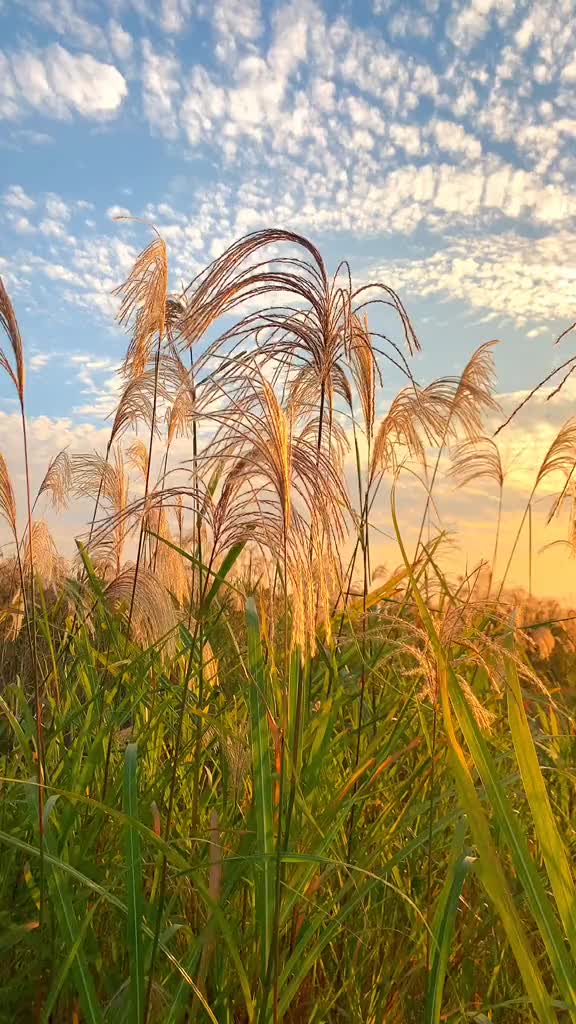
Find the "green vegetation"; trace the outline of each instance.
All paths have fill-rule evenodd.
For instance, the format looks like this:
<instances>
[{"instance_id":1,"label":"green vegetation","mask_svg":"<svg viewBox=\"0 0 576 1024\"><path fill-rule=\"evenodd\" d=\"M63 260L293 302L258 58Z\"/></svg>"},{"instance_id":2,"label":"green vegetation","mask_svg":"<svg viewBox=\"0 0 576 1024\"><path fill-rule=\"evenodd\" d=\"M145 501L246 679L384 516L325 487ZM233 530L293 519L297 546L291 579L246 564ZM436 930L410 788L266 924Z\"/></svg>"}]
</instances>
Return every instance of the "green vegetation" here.
<instances>
[{"instance_id":1,"label":"green vegetation","mask_svg":"<svg viewBox=\"0 0 576 1024\"><path fill-rule=\"evenodd\" d=\"M28 483L27 522L20 533L8 466L0 463L0 512L15 545L1 572L0 897L0 1020L9 1022L149 1022L426 1024L576 1022L575 760L572 620L558 608L509 596L490 570L453 584L441 569L444 537L433 529L433 485L450 449L456 478L504 481L496 444L484 436L486 416L495 412L491 345L475 352L461 376L419 387L399 346L369 327L366 314L394 316L410 354L420 346L400 299L385 286L353 291L347 271L332 281L316 248L300 237L272 230L241 239L177 297L168 294L167 250L159 237L144 251L120 291L120 319L131 332L118 405L105 455L56 455L34 499ZM94 507L74 564L64 562L35 508L89 497ZM1 285L0 316L10 347L0 358L16 389L25 426L24 355L14 310ZM568 423L547 453L531 493L551 473L561 474L565 499L576 462L576 429ZM388 504L400 563L394 572L374 569L372 516L376 500ZM409 531L396 506L396 483L403 473L418 477L428 493L423 520ZM379 407L380 375L392 365L406 382L383 416ZM406 538L420 532L411 554Z\"/></svg>"}]
</instances>

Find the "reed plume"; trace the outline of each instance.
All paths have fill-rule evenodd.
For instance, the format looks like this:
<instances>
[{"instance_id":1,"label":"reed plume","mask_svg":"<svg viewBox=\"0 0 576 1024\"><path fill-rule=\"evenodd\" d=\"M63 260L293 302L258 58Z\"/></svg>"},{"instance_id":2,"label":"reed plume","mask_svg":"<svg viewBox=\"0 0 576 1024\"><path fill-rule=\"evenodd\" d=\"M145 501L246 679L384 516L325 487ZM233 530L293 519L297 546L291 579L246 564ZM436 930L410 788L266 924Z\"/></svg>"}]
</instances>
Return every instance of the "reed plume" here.
<instances>
[{"instance_id":1,"label":"reed plume","mask_svg":"<svg viewBox=\"0 0 576 1024\"><path fill-rule=\"evenodd\" d=\"M128 378L140 376L147 368L155 341L164 337L166 320L166 305L168 286L168 261L165 241L158 235L139 255L127 278L115 291L121 300L118 316L119 323L129 328L131 335L124 366L125 372Z\"/></svg>"},{"instance_id":2,"label":"reed plume","mask_svg":"<svg viewBox=\"0 0 576 1024\"><path fill-rule=\"evenodd\" d=\"M67 507L70 494L73 487L73 466L72 461L66 449L63 449L52 459L38 490L33 508L34 508L43 494L48 494L55 509L60 511Z\"/></svg>"},{"instance_id":3,"label":"reed plume","mask_svg":"<svg viewBox=\"0 0 576 1024\"><path fill-rule=\"evenodd\" d=\"M18 548L16 510L16 505L13 488L7 464L4 456L0 453L0 514L7 524L9 528L17 548Z\"/></svg>"},{"instance_id":4,"label":"reed plume","mask_svg":"<svg viewBox=\"0 0 576 1024\"><path fill-rule=\"evenodd\" d=\"M456 479L459 487L464 487L471 483L481 480L488 480L494 482L498 489L498 505L495 532L494 547L489 574L487 595L489 597L495 571L498 552L502 513L503 493L505 475L499 449L494 440L488 437L483 437L466 441L456 447L452 457L452 465L448 474Z\"/></svg>"}]
</instances>

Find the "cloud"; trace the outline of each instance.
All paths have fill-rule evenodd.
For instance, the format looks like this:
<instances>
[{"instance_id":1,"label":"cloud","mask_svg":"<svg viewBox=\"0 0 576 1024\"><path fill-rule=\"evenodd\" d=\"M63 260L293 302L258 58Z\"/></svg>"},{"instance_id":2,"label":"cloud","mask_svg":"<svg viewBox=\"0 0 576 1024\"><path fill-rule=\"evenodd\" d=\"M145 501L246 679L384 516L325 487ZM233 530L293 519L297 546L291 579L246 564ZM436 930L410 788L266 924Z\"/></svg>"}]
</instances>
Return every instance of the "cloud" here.
<instances>
[{"instance_id":1,"label":"cloud","mask_svg":"<svg viewBox=\"0 0 576 1024\"><path fill-rule=\"evenodd\" d=\"M168 33L179 33L185 28L192 13L193 9L193 5L192 0L161 0L160 9L160 20L163 30Z\"/></svg>"},{"instance_id":2,"label":"cloud","mask_svg":"<svg viewBox=\"0 0 576 1024\"><path fill-rule=\"evenodd\" d=\"M433 33L433 24L430 18L425 15L416 15L412 12L402 12L396 14L388 21L387 26L389 32L392 37L404 37L409 36L423 38L430 38ZM374 13L384 13L379 10Z\"/></svg>"},{"instance_id":3,"label":"cloud","mask_svg":"<svg viewBox=\"0 0 576 1024\"><path fill-rule=\"evenodd\" d=\"M61 222L48 218L44 218L39 224L39 230L44 236L54 238L66 238L66 232Z\"/></svg>"},{"instance_id":4,"label":"cloud","mask_svg":"<svg viewBox=\"0 0 576 1024\"><path fill-rule=\"evenodd\" d=\"M255 40L261 35L263 30L259 0L215 0L212 9L211 15L213 26L218 38L215 49L215 54L219 60L225 61L231 59L235 54L238 48L247 42Z\"/></svg>"},{"instance_id":5,"label":"cloud","mask_svg":"<svg viewBox=\"0 0 576 1024\"><path fill-rule=\"evenodd\" d=\"M12 131L11 138L16 146L24 146L28 145L35 146L45 146L53 143L54 139L49 134L28 129L17 129Z\"/></svg>"},{"instance_id":6,"label":"cloud","mask_svg":"<svg viewBox=\"0 0 576 1024\"><path fill-rule=\"evenodd\" d=\"M142 57L143 107L145 116L153 128L168 138L176 138L179 133L176 105L181 89L181 71L177 59L170 54L157 54L148 39L142 39Z\"/></svg>"},{"instance_id":7,"label":"cloud","mask_svg":"<svg viewBox=\"0 0 576 1024\"><path fill-rule=\"evenodd\" d=\"M499 28L503 28L508 20L513 15L515 8L515 0L465 0L449 20L447 32L454 45L465 50L469 50L485 36L489 29L493 17Z\"/></svg>"},{"instance_id":8,"label":"cloud","mask_svg":"<svg viewBox=\"0 0 576 1024\"><path fill-rule=\"evenodd\" d=\"M121 217L130 217L131 213L129 209L118 205L110 206L106 211L106 215L110 220L114 220Z\"/></svg>"},{"instance_id":9,"label":"cloud","mask_svg":"<svg viewBox=\"0 0 576 1024\"><path fill-rule=\"evenodd\" d=\"M576 234L560 233L537 239L523 238L515 234L496 235L456 242L432 256L419 260L381 262L368 273L371 278L388 281L394 287L420 297L445 295L474 309L493 312L502 317L509 317L520 327L531 321L553 324L564 321L572 322L574 311L574 286L576 279Z\"/></svg>"},{"instance_id":10,"label":"cloud","mask_svg":"<svg viewBox=\"0 0 576 1024\"><path fill-rule=\"evenodd\" d=\"M120 60L127 60L131 57L133 50L133 39L129 32L126 31L119 22L111 18L108 27L108 32L112 51L115 57Z\"/></svg>"},{"instance_id":11,"label":"cloud","mask_svg":"<svg viewBox=\"0 0 576 1024\"><path fill-rule=\"evenodd\" d=\"M82 5L72 0L19 0L35 19L49 26L52 30L70 41L71 40L88 49L104 49L106 45L106 38L102 29L99 25L84 18L79 9Z\"/></svg>"},{"instance_id":12,"label":"cloud","mask_svg":"<svg viewBox=\"0 0 576 1024\"><path fill-rule=\"evenodd\" d=\"M35 111L51 117L65 119L76 113L88 118L99 120L115 117L128 91L125 79L115 66L100 62L88 53L73 54L58 44L54 44L42 50L21 51L10 54L0 52L0 117L14 119L26 116Z\"/></svg>"},{"instance_id":13,"label":"cloud","mask_svg":"<svg viewBox=\"0 0 576 1024\"><path fill-rule=\"evenodd\" d=\"M440 150L450 153L459 154L471 161L478 160L482 153L482 145L478 140L464 130L462 126L453 122L442 121L438 120L432 124L431 129L433 137Z\"/></svg>"},{"instance_id":14,"label":"cloud","mask_svg":"<svg viewBox=\"0 0 576 1024\"><path fill-rule=\"evenodd\" d=\"M31 211L35 206L35 200L28 195L20 185L13 185L6 190L2 198L4 205L11 208Z\"/></svg>"},{"instance_id":15,"label":"cloud","mask_svg":"<svg viewBox=\"0 0 576 1024\"><path fill-rule=\"evenodd\" d=\"M28 365L32 372L39 372L43 367L49 363L49 355L45 353L34 353L28 361Z\"/></svg>"},{"instance_id":16,"label":"cloud","mask_svg":"<svg viewBox=\"0 0 576 1024\"><path fill-rule=\"evenodd\" d=\"M35 229L27 217L21 216L14 219L12 222L13 229L19 234L28 234L33 233Z\"/></svg>"},{"instance_id":17,"label":"cloud","mask_svg":"<svg viewBox=\"0 0 576 1024\"><path fill-rule=\"evenodd\" d=\"M70 218L71 214L70 208L67 205L59 196L53 193L49 193L45 199L45 205L46 211L49 217L55 220L66 221Z\"/></svg>"}]
</instances>

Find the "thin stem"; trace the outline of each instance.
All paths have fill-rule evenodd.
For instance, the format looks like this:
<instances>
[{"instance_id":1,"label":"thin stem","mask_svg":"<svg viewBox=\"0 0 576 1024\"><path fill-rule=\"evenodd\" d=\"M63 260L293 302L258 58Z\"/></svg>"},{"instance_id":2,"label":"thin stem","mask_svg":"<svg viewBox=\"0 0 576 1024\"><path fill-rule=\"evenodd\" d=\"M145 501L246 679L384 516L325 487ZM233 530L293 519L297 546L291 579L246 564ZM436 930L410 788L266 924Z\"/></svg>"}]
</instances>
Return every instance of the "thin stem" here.
<instances>
[{"instance_id":1,"label":"thin stem","mask_svg":"<svg viewBox=\"0 0 576 1024\"><path fill-rule=\"evenodd\" d=\"M433 836L435 769L435 757L437 738L438 694L435 694L433 717L433 727L431 757L431 768L429 794L429 811L427 853L427 914L429 923L431 903L432 869L432 854ZM431 930L429 927L426 931L426 970L428 974L430 970L431 944Z\"/></svg>"},{"instance_id":2,"label":"thin stem","mask_svg":"<svg viewBox=\"0 0 576 1024\"><path fill-rule=\"evenodd\" d=\"M163 494L167 470L167 465L170 447L170 443L167 441L166 450L164 456L160 483L161 497L159 505L158 526L153 559L152 562L152 571L156 572L157 558L160 540L160 531L161 519L163 508ZM181 535L180 537L180 547L181 545Z\"/></svg>"},{"instance_id":3,"label":"thin stem","mask_svg":"<svg viewBox=\"0 0 576 1024\"><path fill-rule=\"evenodd\" d=\"M126 637L126 647L129 642L135 597L145 531L146 509L146 504L148 496L155 426L157 405L159 368L161 344L162 339L159 334L155 359L153 399L147 464L146 471L143 513L141 520L138 546L128 619Z\"/></svg>"},{"instance_id":4,"label":"thin stem","mask_svg":"<svg viewBox=\"0 0 576 1024\"><path fill-rule=\"evenodd\" d=\"M30 572L31 594L30 602L31 614L32 656L33 665L37 755L38 761L38 798L39 844L40 848L39 871L40 906L39 914L40 926L42 925L44 906L44 796L45 774L42 703L39 684L37 648L35 595L35 572L33 546L32 511L30 476L26 420L23 396L20 403L25 469L29 549L30 557Z\"/></svg>"},{"instance_id":5,"label":"thin stem","mask_svg":"<svg viewBox=\"0 0 576 1024\"><path fill-rule=\"evenodd\" d=\"M153 404L150 429L147 469L145 481L145 488L143 514L141 519L137 554L129 610L124 646L124 654L126 654L130 638L132 620L138 576L143 547L144 531L146 515L146 502L148 495L156 412L161 341L161 335L159 335L155 361ZM107 745L102 795L103 802L106 795L114 731L113 725L111 722Z\"/></svg>"},{"instance_id":6,"label":"thin stem","mask_svg":"<svg viewBox=\"0 0 576 1024\"><path fill-rule=\"evenodd\" d=\"M528 511L528 577L529 597L532 598L532 504L529 502Z\"/></svg>"},{"instance_id":7,"label":"thin stem","mask_svg":"<svg viewBox=\"0 0 576 1024\"><path fill-rule=\"evenodd\" d=\"M164 841L168 842L171 829L175 797L178 764L181 750L184 718L189 689L189 682L192 671L194 652L198 644L198 622L197 620L192 638L182 686L182 694L179 709L169 793L168 806L164 834ZM151 1010L151 1002L155 962L157 954L166 893L167 859L163 854L159 888L158 893L158 905L150 961L144 1020L145 1024L149 1021ZM210 579L210 570L205 577L203 591L200 595L200 603L204 600L206 589Z\"/></svg>"},{"instance_id":8,"label":"thin stem","mask_svg":"<svg viewBox=\"0 0 576 1024\"><path fill-rule=\"evenodd\" d=\"M192 832L194 832L198 825L199 807L200 772L200 756L202 737L202 714L204 699L204 673L203 669L204 655L203 612L203 601L201 600L198 607L197 618L197 626L200 654L199 659L196 734L193 773ZM195 511L198 572L198 585L199 595L203 592L202 556L202 526L200 513ZM198 446L196 421L193 425L193 468L196 493L198 486ZM215 545L213 545L210 560L210 569L215 555ZM193 592L191 596L190 609L192 606Z\"/></svg>"},{"instance_id":9,"label":"thin stem","mask_svg":"<svg viewBox=\"0 0 576 1024\"><path fill-rule=\"evenodd\" d=\"M502 512L503 498L503 487L500 485L497 515L494 547L488 585L487 596L489 598L496 569L496 566L500 536Z\"/></svg>"}]
</instances>

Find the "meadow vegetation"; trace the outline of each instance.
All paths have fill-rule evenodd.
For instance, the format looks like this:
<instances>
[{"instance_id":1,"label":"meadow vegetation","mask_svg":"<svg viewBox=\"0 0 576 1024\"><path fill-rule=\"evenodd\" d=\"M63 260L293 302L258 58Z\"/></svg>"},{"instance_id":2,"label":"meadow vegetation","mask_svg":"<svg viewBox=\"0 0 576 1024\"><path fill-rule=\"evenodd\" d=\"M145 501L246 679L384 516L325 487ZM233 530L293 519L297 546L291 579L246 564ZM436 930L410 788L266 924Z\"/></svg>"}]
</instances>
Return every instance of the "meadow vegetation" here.
<instances>
[{"instance_id":1,"label":"meadow vegetation","mask_svg":"<svg viewBox=\"0 0 576 1024\"><path fill-rule=\"evenodd\" d=\"M56 454L36 491L26 452L25 357L16 313L0 281L0 318L6 341L0 359L21 409L27 501L17 510L9 465L0 457L0 513L8 543L0 567L0 944L0 1021L262 1024L576 1023L576 979L574 618L557 604L511 593L505 582L514 551L503 551L499 535L505 474L493 428L498 421L492 341L475 351L461 375L418 384L409 362L421 344L399 296L383 282L355 288L347 263L331 276L313 243L289 232L268 229L240 239L177 295L170 292L166 245L156 234L119 290L119 320L130 335L106 451ZM443 571L444 533L435 526L434 486L449 457L455 485L483 482L499 496L492 563L456 581ZM576 421L564 425L536 473L517 537L529 527L533 497L552 473L562 483L552 513L572 499L576 452ZM91 513L72 560L59 554L43 515L89 499ZM404 477L423 490L424 511L411 546L395 494ZM398 549L397 566L375 566L374 510L385 504ZM393 380L400 390L383 410L382 387Z\"/></svg>"}]
</instances>

